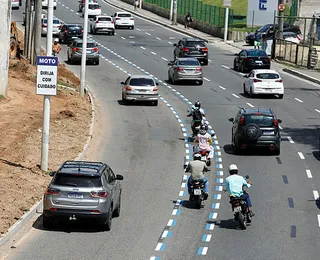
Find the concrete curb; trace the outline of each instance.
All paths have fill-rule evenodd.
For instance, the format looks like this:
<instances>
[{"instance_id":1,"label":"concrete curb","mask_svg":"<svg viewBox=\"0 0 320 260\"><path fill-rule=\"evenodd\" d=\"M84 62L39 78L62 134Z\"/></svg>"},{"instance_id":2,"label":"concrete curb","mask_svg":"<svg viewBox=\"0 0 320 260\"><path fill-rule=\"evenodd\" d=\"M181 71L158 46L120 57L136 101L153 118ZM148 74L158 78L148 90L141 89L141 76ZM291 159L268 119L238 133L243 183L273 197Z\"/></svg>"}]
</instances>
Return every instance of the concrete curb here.
<instances>
[{"instance_id":1,"label":"concrete curb","mask_svg":"<svg viewBox=\"0 0 320 260\"><path fill-rule=\"evenodd\" d=\"M43 208L43 199L42 199L35 204L34 204L28 212L24 213L24 215L8 229L8 232L3 235L0 239L0 247L7 243L15 234L19 232L24 225L37 213L41 213ZM94 124L95 118L95 112L94 97L92 90L88 87L85 88L86 93L88 93L91 105L92 115L90 125L89 135L87 141L84 146L83 151L73 160L81 160L87 151L91 140L93 135ZM64 88L70 89L75 91L77 90L64 86Z\"/></svg>"},{"instance_id":2,"label":"concrete curb","mask_svg":"<svg viewBox=\"0 0 320 260\"><path fill-rule=\"evenodd\" d=\"M301 72L296 71L296 70L285 68L283 68L283 71L288 73L299 77L307 80L320 85L320 80L316 78L310 76Z\"/></svg>"}]
</instances>

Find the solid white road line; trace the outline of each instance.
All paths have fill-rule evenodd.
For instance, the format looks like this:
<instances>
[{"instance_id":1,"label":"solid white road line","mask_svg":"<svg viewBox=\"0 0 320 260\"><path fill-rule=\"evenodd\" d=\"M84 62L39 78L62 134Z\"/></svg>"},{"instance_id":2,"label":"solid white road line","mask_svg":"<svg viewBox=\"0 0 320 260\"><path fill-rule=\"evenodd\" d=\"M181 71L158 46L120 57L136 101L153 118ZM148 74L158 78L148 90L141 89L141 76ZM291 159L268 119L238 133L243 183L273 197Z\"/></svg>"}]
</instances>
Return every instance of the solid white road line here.
<instances>
[{"instance_id":1,"label":"solid white road line","mask_svg":"<svg viewBox=\"0 0 320 260\"><path fill-rule=\"evenodd\" d=\"M142 46L140 46L141 49L146 50L146 48Z\"/></svg>"},{"instance_id":2,"label":"solid white road line","mask_svg":"<svg viewBox=\"0 0 320 260\"><path fill-rule=\"evenodd\" d=\"M210 82L210 80L204 77L203 79L209 82Z\"/></svg>"},{"instance_id":3,"label":"solid white road line","mask_svg":"<svg viewBox=\"0 0 320 260\"><path fill-rule=\"evenodd\" d=\"M288 139L290 143L294 143L294 142L290 136L288 136L287 139Z\"/></svg>"},{"instance_id":4,"label":"solid white road line","mask_svg":"<svg viewBox=\"0 0 320 260\"><path fill-rule=\"evenodd\" d=\"M312 178L312 174L310 170L308 169L306 169L306 173L308 178Z\"/></svg>"},{"instance_id":5,"label":"solid white road line","mask_svg":"<svg viewBox=\"0 0 320 260\"><path fill-rule=\"evenodd\" d=\"M313 191L314 199L317 200L319 199L319 195L318 191L314 190Z\"/></svg>"},{"instance_id":6,"label":"solid white road line","mask_svg":"<svg viewBox=\"0 0 320 260\"><path fill-rule=\"evenodd\" d=\"M237 98L241 98L235 94L232 93L232 97L233 96Z\"/></svg>"},{"instance_id":7,"label":"solid white road line","mask_svg":"<svg viewBox=\"0 0 320 260\"><path fill-rule=\"evenodd\" d=\"M225 90L227 89L221 86L218 87L224 90Z\"/></svg>"},{"instance_id":8,"label":"solid white road line","mask_svg":"<svg viewBox=\"0 0 320 260\"><path fill-rule=\"evenodd\" d=\"M247 102L246 104L251 107L253 107L255 106Z\"/></svg>"},{"instance_id":9,"label":"solid white road line","mask_svg":"<svg viewBox=\"0 0 320 260\"><path fill-rule=\"evenodd\" d=\"M221 65L221 67L228 69L229 69L231 68L225 65Z\"/></svg>"},{"instance_id":10,"label":"solid white road line","mask_svg":"<svg viewBox=\"0 0 320 260\"><path fill-rule=\"evenodd\" d=\"M298 154L300 158L300 159L304 160L305 158L302 152L298 152Z\"/></svg>"},{"instance_id":11,"label":"solid white road line","mask_svg":"<svg viewBox=\"0 0 320 260\"><path fill-rule=\"evenodd\" d=\"M295 100L301 103L303 103L303 101L297 98L294 98Z\"/></svg>"}]
</instances>

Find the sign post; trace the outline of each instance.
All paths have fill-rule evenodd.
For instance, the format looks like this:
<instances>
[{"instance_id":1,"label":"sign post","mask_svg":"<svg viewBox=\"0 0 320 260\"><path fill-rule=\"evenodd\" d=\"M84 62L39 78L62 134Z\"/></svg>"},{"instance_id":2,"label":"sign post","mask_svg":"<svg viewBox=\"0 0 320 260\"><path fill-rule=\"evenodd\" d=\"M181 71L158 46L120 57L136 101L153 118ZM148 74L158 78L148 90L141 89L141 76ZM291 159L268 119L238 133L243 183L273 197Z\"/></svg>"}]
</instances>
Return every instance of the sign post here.
<instances>
[{"instance_id":1,"label":"sign post","mask_svg":"<svg viewBox=\"0 0 320 260\"><path fill-rule=\"evenodd\" d=\"M226 7L225 16L225 20L224 37L224 42L226 42L228 37L229 15L229 7L231 7L232 1L233 0L224 0L223 6L224 5Z\"/></svg>"},{"instance_id":2,"label":"sign post","mask_svg":"<svg viewBox=\"0 0 320 260\"><path fill-rule=\"evenodd\" d=\"M58 61L58 57L42 56L38 56L37 59L37 79L36 94L39 95L53 95L55 96L57 92L57 79Z\"/></svg>"}]
</instances>

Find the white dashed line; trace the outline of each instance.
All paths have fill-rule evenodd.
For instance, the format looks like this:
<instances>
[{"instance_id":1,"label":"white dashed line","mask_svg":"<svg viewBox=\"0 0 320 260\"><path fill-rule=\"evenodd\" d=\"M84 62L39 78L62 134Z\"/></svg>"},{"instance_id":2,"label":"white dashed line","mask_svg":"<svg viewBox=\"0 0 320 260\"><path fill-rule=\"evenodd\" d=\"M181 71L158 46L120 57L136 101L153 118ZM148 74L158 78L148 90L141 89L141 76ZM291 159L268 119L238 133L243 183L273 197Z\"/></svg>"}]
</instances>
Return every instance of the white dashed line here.
<instances>
[{"instance_id":1,"label":"white dashed line","mask_svg":"<svg viewBox=\"0 0 320 260\"><path fill-rule=\"evenodd\" d=\"M151 52L151 54L156 55L157 55L155 52Z\"/></svg>"},{"instance_id":2,"label":"white dashed line","mask_svg":"<svg viewBox=\"0 0 320 260\"><path fill-rule=\"evenodd\" d=\"M227 89L221 86L218 87L222 89L222 90L226 90Z\"/></svg>"},{"instance_id":3,"label":"white dashed line","mask_svg":"<svg viewBox=\"0 0 320 260\"><path fill-rule=\"evenodd\" d=\"M163 57L161 57L163 60L167 61L169 60Z\"/></svg>"},{"instance_id":4,"label":"white dashed line","mask_svg":"<svg viewBox=\"0 0 320 260\"><path fill-rule=\"evenodd\" d=\"M308 169L306 169L306 173L308 178L312 178L312 174L310 170Z\"/></svg>"},{"instance_id":5,"label":"white dashed line","mask_svg":"<svg viewBox=\"0 0 320 260\"><path fill-rule=\"evenodd\" d=\"M169 39L174 40L176 38L172 37L169 37Z\"/></svg>"},{"instance_id":6,"label":"white dashed line","mask_svg":"<svg viewBox=\"0 0 320 260\"><path fill-rule=\"evenodd\" d=\"M228 69L229 69L231 68L225 65L221 65L221 67Z\"/></svg>"},{"instance_id":7,"label":"white dashed line","mask_svg":"<svg viewBox=\"0 0 320 260\"><path fill-rule=\"evenodd\" d=\"M134 44L135 42L134 41L130 41L130 43Z\"/></svg>"},{"instance_id":8,"label":"white dashed line","mask_svg":"<svg viewBox=\"0 0 320 260\"><path fill-rule=\"evenodd\" d=\"M161 39L162 38L156 37L156 39L160 41Z\"/></svg>"},{"instance_id":9,"label":"white dashed line","mask_svg":"<svg viewBox=\"0 0 320 260\"><path fill-rule=\"evenodd\" d=\"M146 48L142 46L140 46L141 49L146 50Z\"/></svg>"},{"instance_id":10,"label":"white dashed line","mask_svg":"<svg viewBox=\"0 0 320 260\"><path fill-rule=\"evenodd\" d=\"M75 11L71 9L70 11L73 12Z\"/></svg>"},{"instance_id":11,"label":"white dashed line","mask_svg":"<svg viewBox=\"0 0 320 260\"><path fill-rule=\"evenodd\" d=\"M121 36L121 39L126 40L124 39L126 38Z\"/></svg>"},{"instance_id":12,"label":"white dashed line","mask_svg":"<svg viewBox=\"0 0 320 260\"><path fill-rule=\"evenodd\" d=\"M161 248L163 244L164 243L158 243L155 249L155 251L159 251Z\"/></svg>"},{"instance_id":13,"label":"white dashed line","mask_svg":"<svg viewBox=\"0 0 320 260\"><path fill-rule=\"evenodd\" d=\"M316 112L320 113L320 110L319 109L315 109Z\"/></svg>"},{"instance_id":14,"label":"white dashed line","mask_svg":"<svg viewBox=\"0 0 320 260\"><path fill-rule=\"evenodd\" d=\"M303 103L303 101L297 98L294 98L295 100L301 103Z\"/></svg>"},{"instance_id":15,"label":"white dashed line","mask_svg":"<svg viewBox=\"0 0 320 260\"><path fill-rule=\"evenodd\" d=\"M319 195L318 191L314 190L313 191L314 199L317 200L319 199Z\"/></svg>"},{"instance_id":16,"label":"white dashed line","mask_svg":"<svg viewBox=\"0 0 320 260\"><path fill-rule=\"evenodd\" d=\"M151 34L147 32L144 33L150 36Z\"/></svg>"},{"instance_id":17,"label":"white dashed line","mask_svg":"<svg viewBox=\"0 0 320 260\"><path fill-rule=\"evenodd\" d=\"M240 97L235 94L232 93L232 97L233 95L234 97L239 99Z\"/></svg>"},{"instance_id":18,"label":"white dashed line","mask_svg":"<svg viewBox=\"0 0 320 260\"><path fill-rule=\"evenodd\" d=\"M298 152L298 154L300 158L300 159L304 160L305 158L302 152Z\"/></svg>"},{"instance_id":19,"label":"white dashed line","mask_svg":"<svg viewBox=\"0 0 320 260\"><path fill-rule=\"evenodd\" d=\"M247 102L246 104L251 107L253 107L255 106Z\"/></svg>"},{"instance_id":20,"label":"white dashed line","mask_svg":"<svg viewBox=\"0 0 320 260\"><path fill-rule=\"evenodd\" d=\"M318 224L320 228L320 215L319 214L317 215L318 219Z\"/></svg>"},{"instance_id":21,"label":"white dashed line","mask_svg":"<svg viewBox=\"0 0 320 260\"><path fill-rule=\"evenodd\" d=\"M142 30L137 28L137 29L135 30L140 31Z\"/></svg>"},{"instance_id":22,"label":"white dashed line","mask_svg":"<svg viewBox=\"0 0 320 260\"><path fill-rule=\"evenodd\" d=\"M168 42L171 46L173 43L169 41Z\"/></svg>"},{"instance_id":23,"label":"white dashed line","mask_svg":"<svg viewBox=\"0 0 320 260\"><path fill-rule=\"evenodd\" d=\"M205 242L210 242L212 237L212 235L210 234L206 236Z\"/></svg>"},{"instance_id":24,"label":"white dashed line","mask_svg":"<svg viewBox=\"0 0 320 260\"><path fill-rule=\"evenodd\" d=\"M210 80L204 77L203 79L209 82L210 82Z\"/></svg>"},{"instance_id":25,"label":"white dashed line","mask_svg":"<svg viewBox=\"0 0 320 260\"><path fill-rule=\"evenodd\" d=\"M288 136L287 139L288 139L290 143L294 143L294 142L290 136Z\"/></svg>"},{"instance_id":26,"label":"white dashed line","mask_svg":"<svg viewBox=\"0 0 320 260\"><path fill-rule=\"evenodd\" d=\"M212 62L210 59L207 61Z\"/></svg>"}]
</instances>

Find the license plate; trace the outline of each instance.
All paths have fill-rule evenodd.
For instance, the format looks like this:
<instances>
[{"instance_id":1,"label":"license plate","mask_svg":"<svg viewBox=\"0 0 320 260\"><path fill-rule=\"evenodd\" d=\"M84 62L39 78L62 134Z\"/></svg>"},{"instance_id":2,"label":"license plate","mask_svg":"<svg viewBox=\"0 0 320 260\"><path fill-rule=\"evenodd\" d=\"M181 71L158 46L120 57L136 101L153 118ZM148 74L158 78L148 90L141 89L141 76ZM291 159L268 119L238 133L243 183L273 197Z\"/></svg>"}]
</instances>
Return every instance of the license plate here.
<instances>
[{"instance_id":1,"label":"license plate","mask_svg":"<svg viewBox=\"0 0 320 260\"><path fill-rule=\"evenodd\" d=\"M263 135L274 135L274 131L265 131L264 130Z\"/></svg>"},{"instance_id":2,"label":"license plate","mask_svg":"<svg viewBox=\"0 0 320 260\"><path fill-rule=\"evenodd\" d=\"M86 53L91 53L91 51L86 51Z\"/></svg>"},{"instance_id":3,"label":"license plate","mask_svg":"<svg viewBox=\"0 0 320 260\"><path fill-rule=\"evenodd\" d=\"M72 37L72 39L75 39L79 37L77 37Z\"/></svg>"},{"instance_id":4,"label":"license plate","mask_svg":"<svg viewBox=\"0 0 320 260\"><path fill-rule=\"evenodd\" d=\"M206 156L202 156L201 159L202 160L206 161L204 160L206 160Z\"/></svg>"},{"instance_id":5,"label":"license plate","mask_svg":"<svg viewBox=\"0 0 320 260\"><path fill-rule=\"evenodd\" d=\"M239 207L234 208L234 212L236 213L241 212L241 206L237 206Z\"/></svg>"},{"instance_id":6,"label":"license plate","mask_svg":"<svg viewBox=\"0 0 320 260\"><path fill-rule=\"evenodd\" d=\"M262 64L262 61L255 61L256 64Z\"/></svg>"},{"instance_id":7,"label":"license plate","mask_svg":"<svg viewBox=\"0 0 320 260\"><path fill-rule=\"evenodd\" d=\"M201 189L194 189L194 195L201 195Z\"/></svg>"},{"instance_id":8,"label":"license plate","mask_svg":"<svg viewBox=\"0 0 320 260\"><path fill-rule=\"evenodd\" d=\"M83 198L83 194L75 193L68 193L68 198L75 199L82 199Z\"/></svg>"}]
</instances>

